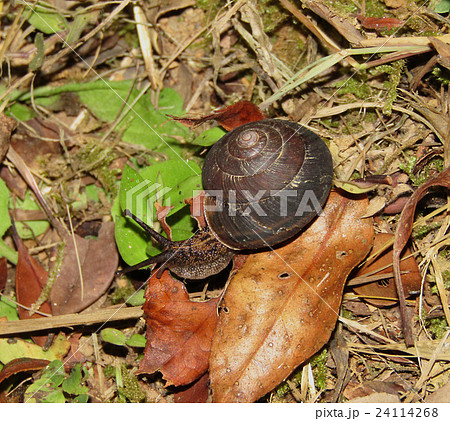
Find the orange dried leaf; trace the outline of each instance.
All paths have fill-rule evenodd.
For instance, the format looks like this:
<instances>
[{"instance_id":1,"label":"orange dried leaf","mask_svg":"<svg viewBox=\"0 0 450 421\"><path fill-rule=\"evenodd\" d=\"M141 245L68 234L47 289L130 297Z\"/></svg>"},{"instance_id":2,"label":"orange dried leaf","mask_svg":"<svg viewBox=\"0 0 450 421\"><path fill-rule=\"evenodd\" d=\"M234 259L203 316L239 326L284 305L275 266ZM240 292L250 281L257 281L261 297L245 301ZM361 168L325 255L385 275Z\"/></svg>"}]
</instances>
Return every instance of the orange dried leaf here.
<instances>
[{"instance_id":1,"label":"orange dried leaf","mask_svg":"<svg viewBox=\"0 0 450 421\"><path fill-rule=\"evenodd\" d=\"M269 392L291 373L295 368L318 351L328 341L337 319L345 280L349 273L367 254L372 244L373 234L372 219L360 219L369 203L367 199L351 200L332 191L323 213L300 237L283 247L269 252L257 253L249 256L243 266L229 283L221 307L228 309L221 313L211 349L210 366L211 385L215 402L252 402Z\"/></svg>"},{"instance_id":2,"label":"orange dried leaf","mask_svg":"<svg viewBox=\"0 0 450 421\"><path fill-rule=\"evenodd\" d=\"M36 371L40 370L48 365L51 361L40 359L35 359L27 357L24 357L11 360L4 366L0 372L0 384L7 379L15 374L23 372Z\"/></svg>"},{"instance_id":3,"label":"orange dried leaf","mask_svg":"<svg viewBox=\"0 0 450 421\"><path fill-rule=\"evenodd\" d=\"M246 123L263 120L268 117L255 105L249 101L241 101L237 103L225 108L216 111L208 115L196 118L192 118L169 116L173 119L180 122L188 127L195 127L205 122L212 120L216 121L225 129L229 131Z\"/></svg>"},{"instance_id":4,"label":"orange dried leaf","mask_svg":"<svg viewBox=\"0 0 450 421\"><path fill-rule=\"evenodd\" d=\"M403 26L405 22L395 18L382 17L380 18L372 17L368 17L357 14L356 17L360 22L362 27L369 29L374 29L378 30L389 29L395 28Z\"/></svg>"},{"instance_id":5,"label":"orange dried leaf","mask_svg":"<svg viewBox=\"0 0 450 421\"><path fill-rule=\"evenodd\" d=\"M16 268L15 280L16 286L16 298L18 303L26 307L31 307L39 298L48 276L47 271L41 266L30 256L26 247L21 239L18 235L13 222L12 227L12 235L18 251L18 262ZM35 318L44 317L36 313L30 314L29 310L19 306L17 311L21 319ZM51 314L51 307L47 301L37 310Z\"/></svg>"},{"instance_id":6,"label":"orange dried leaf","mask_svg":"<svg viewBox=\"0 0 450 421\"><path fill-rule=\"evenodd\" d=\"M190 211L191 217L196 220L199 228L205 228L207 225L206 220L204 214L204 198L206 193L202 190L198 195L192 198L186 199L185 202L190 205Z\"/></svg>"},{"instance_id":7,"label":"orange dried leaf","mask_svg":"<svg viewBox=\"0 0 450 421\"><path fill-rule=\"evenodd\" d=\"M158 370L163 374L163 378L170 384L177 386L189 384L205 373L208 367L208 360L212 338L217 321L217 311L218 299L212 299L206 302L194 302L190 300L183 284L173 279L168 271L164 271L160 279L153 275L150 279L145 295L146 301L143 307L147 324L147 342L143 359L140 363L138 373L152 373Z\"/></svg>"},{"instance_id":8,"label":"orange dried leaf","mask_svg":"<svg viewBox=\"0 0 450 421\"><path fill-rule=\"evenodd\" d=\"M209 378L208 373L206 373L195 381L187 386L178 391L174 395L174 403L202 403L206 402L209 395Z\"/></svg>"},{"instance_id":9,"label":"orange dried leaf","mask_svg":"<svg viewBox=\"0 0 450 421\"><path fill-rule=\"evenodd\" d=\"M171 209L173 209L173 206L163 206L159 203L155 201L154 205L157 211L157 219L160 223L163 230L167 236L168 239L172 239L172 232L171 227L167 224L166 219L167 216Z\"/></svg>"},{"instance_id":10,"label":"orange dried leaf","mask_svg":"<svg viewBox=\"0 0 450 421\"><path fill-rule=\"evenodd\" d=\"M18 303L22 305L18 307L18 314L20 319L40 318L45 316L37 313L31 312L22 306L30 308L39 298L48 276L47 271L34 260L29 254L27 249L16 230L12 216L11 217L12 223L11 228L12 236L18 252L18 261L16 267L15 279L16 297ZM35 343L42 346L47 342L47 335L32 336ZM51 315L51 306L47 300L37 310Z\"/></svg>"}]
</instances>

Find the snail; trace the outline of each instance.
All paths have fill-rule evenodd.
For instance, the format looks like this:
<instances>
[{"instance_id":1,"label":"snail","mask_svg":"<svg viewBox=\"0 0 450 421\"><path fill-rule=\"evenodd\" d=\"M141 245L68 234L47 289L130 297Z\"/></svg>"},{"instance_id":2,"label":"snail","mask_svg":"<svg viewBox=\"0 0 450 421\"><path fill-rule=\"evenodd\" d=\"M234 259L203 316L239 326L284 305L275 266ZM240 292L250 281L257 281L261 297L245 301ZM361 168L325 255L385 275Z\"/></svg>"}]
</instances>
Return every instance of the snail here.
<instances>
[{"instance_id":1,"label":"snail","mask_svg":"<svg viewBox=\"0 0 450 421\"><path fill-rule=\"evenodd\" d=\"M159 263L158 278L166 268L181 277L189 279L202 279L222 271L236 254L242 251L272 247L291 239L316 217L328 196L332 182L333 165L329 149L321 138L297 123L272 118L245 124L230 131L211 148L206 157L202 172L202 182L206 194L204 200L204 215L208 225L185 241L172 241L164 237L127 210L123 213L134 220L163 247L164 252L126 269L121 273Z\"/></svg>"}]
</instances>

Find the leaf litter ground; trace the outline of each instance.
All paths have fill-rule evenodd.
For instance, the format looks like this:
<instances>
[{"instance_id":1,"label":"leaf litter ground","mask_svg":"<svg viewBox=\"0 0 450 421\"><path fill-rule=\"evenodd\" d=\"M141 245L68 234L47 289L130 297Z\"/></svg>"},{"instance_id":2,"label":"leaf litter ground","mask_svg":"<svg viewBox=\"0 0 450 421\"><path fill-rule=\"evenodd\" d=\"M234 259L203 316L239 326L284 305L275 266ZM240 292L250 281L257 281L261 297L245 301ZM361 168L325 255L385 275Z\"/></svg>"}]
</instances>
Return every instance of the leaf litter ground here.
<instances>
[{"instance_id":1,"label":"leaf litter ground","mask_svg":"<svg viewBox=\"0 0 450 421\"><path fill-rule=\"evenodd\" d=\"M17 346L2 338L0 351L2 399L28 400L34 393L33 371L45 382L42 353L50 352L48 360L72 361L72 375L62 374L35 398L44 401L76 401L86 399L81 383L88 385L90 401L142 402L203 401L211 398L204 375L190 387L169 387L163 379L186 377L179 385L193 380L172 359L149 361L157 353L143 353L143 335L153 339L152 329L162 336L147 346L186 352L182 319L160 312L145 324L139 319L144 298L136 293L148 276L141 274L115 279L117 256L112 248L115 236L123 264L133 264L157 250L121 216L120 191L134 188L134 176L155 181L177 193L176 206L168 211L167 223L176 239L186 238L195 226L183 202L197 186L205 149L224 133L210 122L191 130L165 116L207 116L215 109L249 99L271 117L286 117L307 125L326 140L334 158L336 186L350 194L368 195L365 222L381 233L406 233L421 273L419 291L407 290L402 314L396 298L393 270L388 266L383 273L351 273L334 311L337 324L331 339L327 338L303 360L283 361L291 370L264 379L263 396L251 390L261 388L255 372L234 391L265 402L340 402L359 398L374 402L392 399L404 402L449 401L448 308L449 281L447 192L448 144L449 21L444 1L436 9L420 3L365 1L365 11L345 2L302 2L303 9L286 0L275 2L234 1L229 4L175 0L158 7L127 4L47 2L30 9L26 2L3 6L1 30L5 36L0 52L5 76L0 87L2 113L1 142L13 145L1 168L2 255L8 263L3 275L0 316L13 321L20 294L27 293L21 313L29 313L35 302L49 297L69 314L83 310L93 317L80 326L75 316L63 326L74 324L74 331L62 329L64 336L51 337L62 330L54 316L56 329L40 329L32 322L17 335ZM188 284L181 301L194 308L221 300L221 312L228 311L234 288L245 288L235 279L250 269L257 276L271 278L255 265L235 262L234 277L222 298L227 276L217 276L206 284ZM24 246L38 268L54 283L50 296L25 288L19 293L24 266L12 240L8 212L12 215ZM96 316L104 309L120 308L130 297L138 310L104 326ZM222 377L217 370L210 376L217 400L227 401L227 366ZM233 311L220 320L210 365L216 367L227 352L215 345L225 330ZM408 314L416 347L406 347L401 318ZM182 339L169 347L164 330L175 326ZM391 291L387 305L375 306L379 288ZM200 376L208 364L207 359L191 361L190 368ZM421 202L406 202L412 192L425 185L416 196L430 190ZM243 296L255 308L268 302L262 288L263 298ZM22 340L38 335L50 351ZM386 254L403 247L398 240L386 241ZM15 388L22 373L29 373L28 388ZM75 290L72 282L85 274L84 289ZM406 203L409 214L399 228L399 216ZM11 370L11 359L31 359ZM264 333L250 336L273 344ZM11 137L11 119L21 122ZM284 266L277 274L288 277L292 272ZM266 353L263 358L280 358L280 352ZM124 169L127 162L139 171L133 174ZM375 260L373 250L360 265ZM198 341L195 346L202 352L209 347ZM158 215L145 215L158 226ZM345 270L339 281L343 288L347 275ZM231 374L242 376L245 371L239 368ZM107 227L115 221L115 234Z\"/></svg>"}]
</instances>

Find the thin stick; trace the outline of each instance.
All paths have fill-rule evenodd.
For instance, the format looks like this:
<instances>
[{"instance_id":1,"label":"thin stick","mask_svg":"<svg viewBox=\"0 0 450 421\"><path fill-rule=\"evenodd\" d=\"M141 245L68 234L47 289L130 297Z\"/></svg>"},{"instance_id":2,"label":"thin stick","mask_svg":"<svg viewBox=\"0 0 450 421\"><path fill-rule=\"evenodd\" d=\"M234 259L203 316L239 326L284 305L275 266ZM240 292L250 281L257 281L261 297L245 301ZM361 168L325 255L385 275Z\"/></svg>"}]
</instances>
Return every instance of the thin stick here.
<instances>
[{"instance_id":1,"label":"thin stick","mask_svg":"<svg viewBox=\"0 0 450 421\"><path fill-rule=\"evenodd\" d=\"M89 313L73 314L69 314L50 317L37 319L26 319L15 321L8 321L4 322L0 321L0 337L10 335L21 333L38 331L65 327L89 325L93 324L110 322L114 321L139 318L143 316L143 311L140 306L136 307L108 308L95 311Z\"/></svg>"},{"instance_id":2,"label":"thin stick","mask_svg":"<svg viewBox=\"0 0 450 421\"><path fill-rule=\"evenodd\" d=\"M83 276L81 263L78 250L75 234L73 227L69 206L70 205L66 204L66 208L68 217L69 224L71 232L71 236L73 241L75 253L77 261L77 265L78 267L80 280L81 290L81 301L84 301L84 280Z\"/></svg>"}]
</instances>

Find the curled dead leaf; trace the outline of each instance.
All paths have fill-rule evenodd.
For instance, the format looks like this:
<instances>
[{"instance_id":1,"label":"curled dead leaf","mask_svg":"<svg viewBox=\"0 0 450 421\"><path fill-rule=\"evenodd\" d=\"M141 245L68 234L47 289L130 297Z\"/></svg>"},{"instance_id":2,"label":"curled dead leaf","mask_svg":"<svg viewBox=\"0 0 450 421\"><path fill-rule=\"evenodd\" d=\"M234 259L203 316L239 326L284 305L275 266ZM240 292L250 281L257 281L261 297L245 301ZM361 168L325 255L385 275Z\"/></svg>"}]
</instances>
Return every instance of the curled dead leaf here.
<instances>
[{"instance_id":1,"label":"curled dead leaf","mask_svg":"<svg viewBox=\"0 0 450 421\"><path fill-rule=\"evenodd\" d=\"M364 297L365 301L375 306L382 307L390 306L397 303L398 296L393 275L392 262L393 253L391 248L381 253L375 260L365 263L354 276L361 279L371 275L378 279L353 288L355 293ZM422 279L419 268L416 261L409 248L407 248L404 253L400 266L402 273L402 284L405 292L408 296L419 291ZM376 254L382 250L383 246L394 238L394 234L384 233L377 233L374 238L374 245L372 250L372 254ZM379 298L368 298L370 297L381 297ZM384 275L382 279L379 278Z\"/></svg>"},{"instance_id":2,"label":"curled dead leaf","mask_svg":"<svg viewBox=\"0 0 450 421\"><path fill-rule=\"evenodd\" d=\"M177 386L189 384L204 374L208 367L208 360L212 338L217 321L217 311L218 299L214 299L204 302L195 302L191 301L183 284L173 279L166 269L159 280L155 273L150 279L145 295L146 301L143 307L147 325L147 341L144 353L144 357L139 366L138 373L152 373L159 370L168 384Z\"/></svg>"},{"instance_id":3,"label":"curled dead leaf","mask_svg":"<svg viewBox=\"0 0 450 421\"><path fill-rule=\"evenodd\" d=\"M444 187L450 190L450 167L446 167L441 173L429 178L427 182L420 186L409 199L404 208L400 216L395 234L393 250L393 266L395 282L400 304L400 310L405 339L405 343L409 346L413 345L412 329L410 321L407 314L404 292L401 279L400 256L409 239L412 232L415 212L418 203L431 187L438 186Z\"/></svg>"},{"instance_id":4,"label":"curled dead leaf","mask_svg":"<svg viewBox=\"0 0 450 421\"><path fill-rule=\"evenodd\" d=\"M216 111L210 114L201 117L193 118L169 116L173 119L189 127L195 127L205 122L213 120L217 121L223 128L229 131L246 123L262 120L268 117L258 108L258 107L251 102L247 101L240 101L228 107Z\"/></svg>"},{"instance_id":5,"label":"curled dead leaf","mask_svg":"<svg viewBox=\"0 0 450 421\"><path fill-rule=\"evenodd\" d=\"M230 282L221 305L226 311L221 311L211 350L210 365L210 377L215 402L253 402L270 391L291 373L293 369L313 355L328 341L337 319L345 280L352 268L362 260L371 248L373 236L372 219L361 219L368 205L368 199L352 200L336 192L332 192L323 212L301 236L285 246L272 251L253 254L249 256L242 267Z\"/></svg>"}]
</instances>

